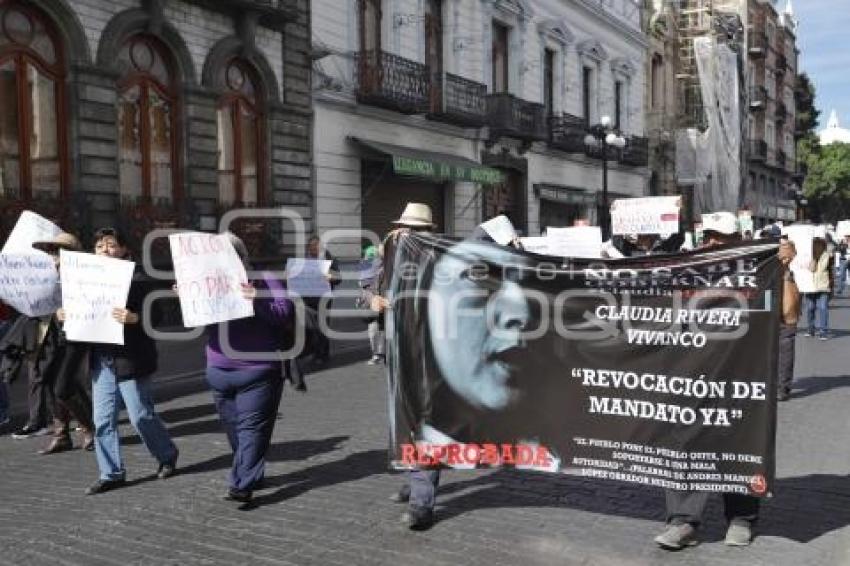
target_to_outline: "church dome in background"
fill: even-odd
[[[826,129],[819,131],[820,145],[828,145],[834,143],[850,143],[850,129],[842,128],[839,123],[837,112],[832,110]]]

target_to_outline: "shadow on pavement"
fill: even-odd
[[[820,377],[810,377],[794,380],[792,389],[791,400],[807,397],[842,387],[850,386],[850,376],[822,376]]]
[[[284,486],[274,492],[255,496],[252,504],[253,508],[279,503],[298,496],[306,492],[328,486],[359,480],[374,475],[387,473],[387,453],[386,449],[365,451],[351,454],[342,459],[313,466],[305,469],[290,473],[266,478],[265,482],[267,486]]]
[[[348,440],[350,436],[334,436],[316,440],[302,440],[272,444],[269,448],[266,458],[266,462],[278,462],[302,460],[339,449],[342,444]],[[186,475],[213,471],[230,468],[233,460],[232,453],[228,453],[183,467],[179,469],[180,475]],[[266,478],[267,484],[273,485],[273,478]]]

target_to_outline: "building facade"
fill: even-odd
[[[312,221],[311,188],[310,6],[306,0],[2,0],[0,8],[0,242],[23,209],[34,209],[85,238],[97,226],[118,225],[128,231],[135,246],[153,228],[182,227],[214,231],[223,212],[238,207],[285,207]],[[281,241],[268,238],[261,221],[248,221],[234,226],[257,255],[279,255]]]
[[[368,230],[382,237],[408,200],[430,203],[439,232],[464,236],[484,219],[505,212],[523,234],[537,234],[547,226],[565,226],[580,218],[596,219],[603,179],[599,147],[584,145],[588,129],[607,115],[629,141],[624,149],[609,156],[610,197],[644,195],[647,183],[647,141],[644,135],[644,64],[647,42],[641,30],[639,2],[620,0],[604,3],[584,0],[313,0],[313,45],[317,60],[314,69],[316,220],[319,231],[343,230],[329,235],[332,250],[345,257],[358,257],[363,241],[356,231]]]
[[[684,0],[678,3],[646,0],[646,24],[650,41],[650,54],[647,60],[647,128],[650,135],[650,161],[653,192],[660,194],[683,193],[687,205],[698,199],[694,193],[706,187],[693,181],[695,162],[700,159],[699,151],[693,152],[693,142],[707,127],[693,45],[697,38],[710,37],[737,52],[740,72],[740,97],[742,141],[739,208],[750,211],[757,227],[776,221],[794,221],[796,207],[793,194],[798,190],[796,171],[795,105],[794,90],[799,52],[796,47],[797,22],[790,4],[780,13],[772,0]],[[691,220],[699,222],[698,211],[693,209],[687,213]]]

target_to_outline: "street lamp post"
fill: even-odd
[[[625,147],[626,141],[624,137],[618,134],[612,126],[610,117],[606,115],[601,117],[599,124],[590,127],[584,141],[586,146],[601,148],[602,168],[603,175],[602,184],[602,201],[599,222],[602,233],[603,240],[610,239],[610,213],[608,201],[608,150],[609,146],[621,149]]]

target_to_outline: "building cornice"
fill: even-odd
[[[608,11],[601,7],[599,3],[591,0],[568,0],[568,2],[581,9],[601,23],[611,26],[617,30],[622,32],[626,37],[645,49],[649,47],[649,41],[645,34],[639,30],[628,25],[620,19],[612,15]]]

